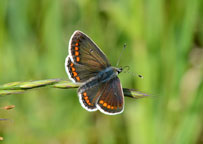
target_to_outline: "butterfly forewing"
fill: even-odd
[[[96,71],[98,71],[104,69],[110,65],[105,55],[98,47],[88,36],[83,33],[79,31],[75,31],[72,36],[69,45],[69,54],[73,61],[76,63],[90,67]]]
[[[90,38],[83,33],[79,31],[75,31],[71,37],[71,38],[69,42],[69,54],[66,59],[65,64],[66,72],[67,72],[70,79],[74,82],[78,83],[82,83],[93,77],[102,70],[109,66],[111,66],[110,65],[105,55],[96,45]]]

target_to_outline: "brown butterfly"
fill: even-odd
[[[82,85],[78,89],[78,93],[80,104],[81,102],[82,107],[89,111],[93,111],[100,110],[103,114],[114,115],[122,113],[124,109],[124,96],[121,84],[119,79],[117,76],[121,71],[122,73],[122,68],[116,68],[111,66],[107,59],[105,55],[93,41],[86,35],[80,31],[76,30],[73,34],[70,39],[69,44],[69,54],[65,61],[65,68],[68,75],[70,79],[75,83],[78,83]]]

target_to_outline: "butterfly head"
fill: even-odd
[[[118,74],[122,72],[123,70],[122,66],[121,68],[115,68],[115,70]]]
[[[129,71],[130,67],[128,66],[123,66],[125,67],[115,68],[114,68],[117,73],[120,74],[123,70],[124,72],[124,73]]]

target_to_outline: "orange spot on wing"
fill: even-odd
[[[91,103],[90,102],[87,103],[90,107]]]
[[[77,47],[75,47],[75,50],[79,50],[79,48]]]
[[[76,77],[77,81],[80,81],[80,77],[76,76],[78,77]]]
[[[109,105],[107,107],[109,110],[111,106]]]
[[[80,60],[80,58],[78,57],[76,57],[76,61],[79,62]]]
[[[105,102],[102,100],[100,100],[99,103],[102,104]]]
[[[107,105],[107,103],[104,103],[103,106],[106,107]]]
[[[78,46],[78,42],[74,45]]]
[[[88,103],[91,101],[87,100],[85,101]]]
[[[75,51],[75,56],[78,56],[79,54],[79,52],[77,51]]]
[[[111,105],[111,109],[114,109],[113,105],[112,107]]]
[[[74,64],[72,63],[70,65],[72,68]]]
[[[87,93],[85,92],[82,94],[85,96],[87,96]]]
[[[83,98],[86,100],[89,98],[86,96]]]
[[[72,69],[73,72],[76,70],[73,66]]]
[[[73,72],[73,75],[74,77],[78,75],[77,72]]]

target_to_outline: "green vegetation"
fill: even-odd
[[[143,75],[143,80],[130,73],[121,73],[119,77],[124,88],[132,88],[151,95],[151,97],[137,100],[125,97],[125,109],[122,114],[114,116],[105,115],[99,112],[88,112],[81,107],[75,89],[53,89],[48,87],[32,90],[22,94],[17,94],[0,97],[0,108],[8,105],[15,105],[14,109],[8,111],[0,109],[0,119],[10,119],[8,120],[0,120],[0,136],[4,139],[1,143],[10,144],[29,144],[66,143],[70,144],[79,143],[121,144],[125,143],[136,144],[186,144],[203,143],[203,10],[203,0],[173,0],[169,1],[153,0],[128,0],[124,1],[118,0],[63,0],[59,1],[53,0],[0,0],[0,85],[11,82],[20,81],[51,79],[68,79],[64,66],[64,62],[68,52],[68,42],[70,37],[75,30],[80,30],[90,36],[106,54],[111,64],[115,66],[124,43],[128,44],[122,56],[120,66],[129,65],[131,72]]]

